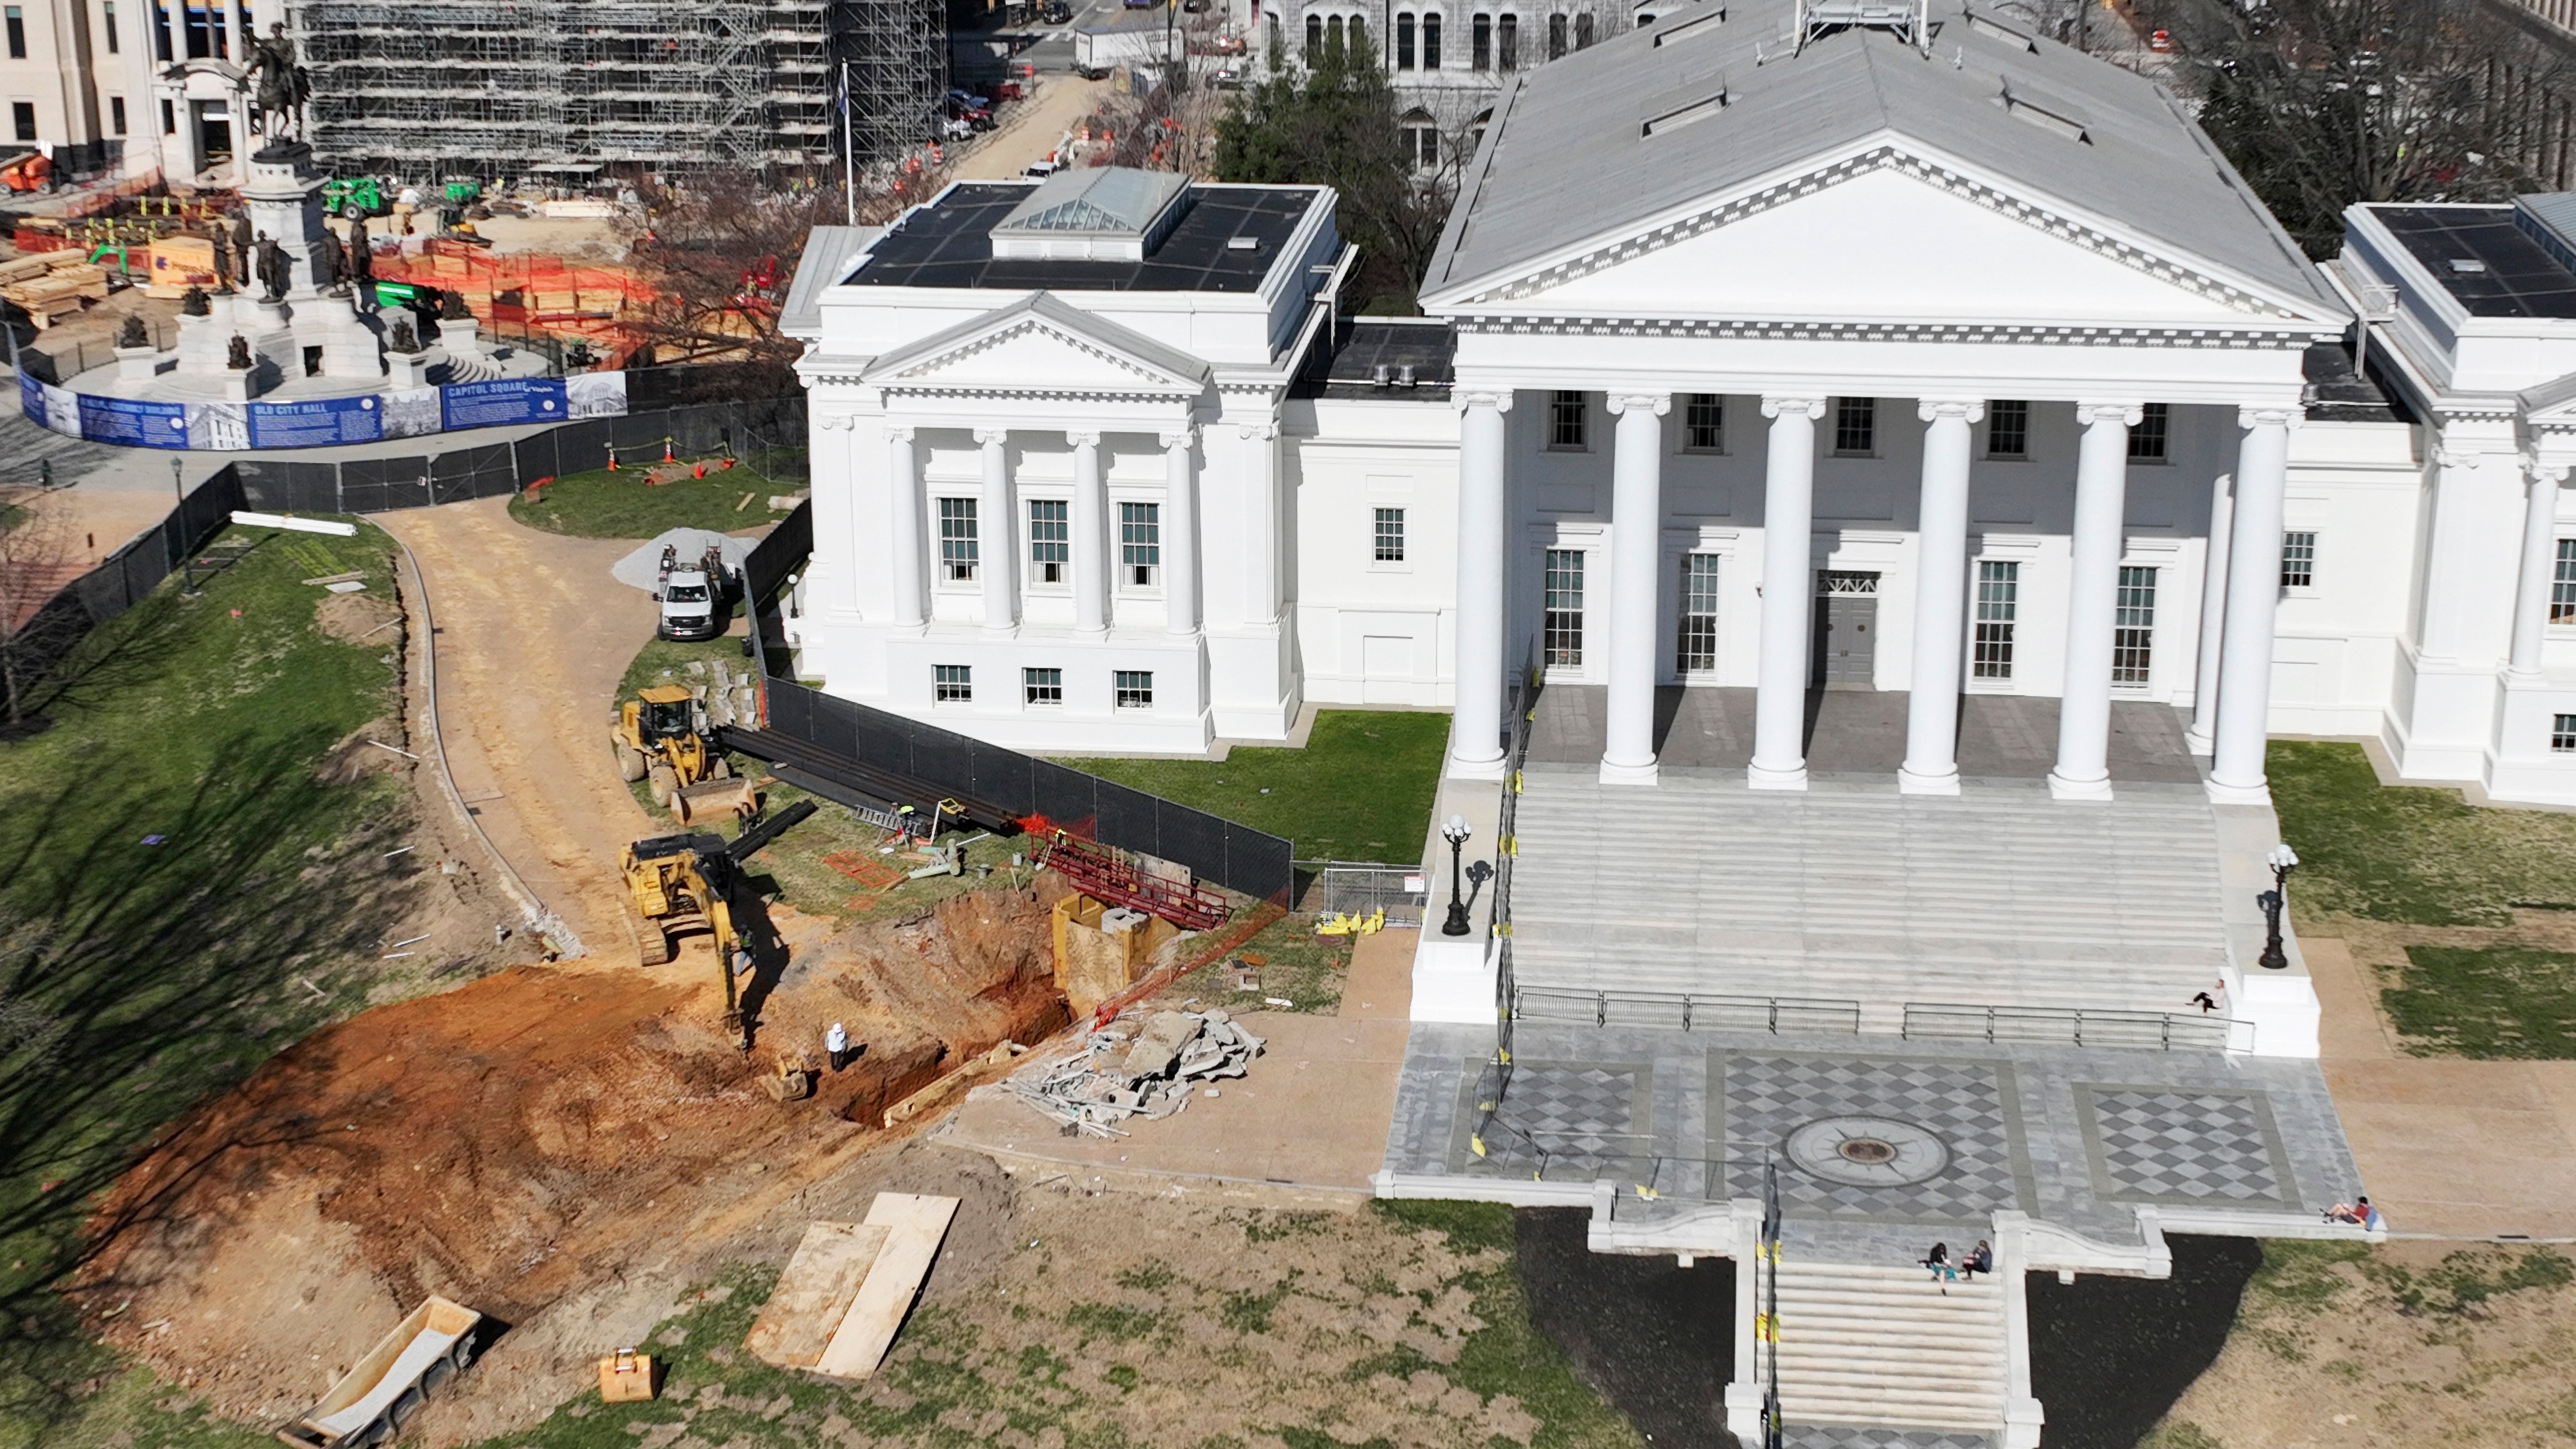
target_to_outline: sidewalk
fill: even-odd
[[[2408,1056],[2402,1051],[2376,1009],[2376,987],[2339,938],[2308,938],[2302,944],[2323,1007],[2321,1064],[2349,1145],[2373,1201],[2388,1218],[2392,1235],[2576,1239],[2576,1062],[2492,1061]]]
[[[981,1088],[931,1135],[945,1145],[984,1152],[1027,1183],[1068,1175],[1081,1183],[1259,1206],[1355,1210],[1372,1195],[1370,1177],[1381,1164],[1405,1052],[1414,931],[1387,930],[1359,941],[1338,1016],[1247,1012],[1238,1019],[1268,1044],[1245,1078],[1218,1083],[1219,1097],[1200,1095],[1177,1117],[1131,1123],[1128,1138],[1059,1137],[1055,1126],[997,1086]],[[1187,980],[1172,995],[1187,998]]]

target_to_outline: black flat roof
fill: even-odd
[[[1294,396],[1446,403],[1453,377],[1455,329],[1443,319],[1343,318],[1332,337],[1313,349],[1294,387]],[[1412,368],[1412,387],[1397,383],[1406,367]],[[1377,368],[1384,366],[1389,380],[1383,387],[1376,382]]]
[[[2408,206],[2379,205],[2370,210],[2473,316],[2499,318],[2576,319],[2576,276],[2516,225],[2512,207]],[[2464,271],[2455,262],[2474,264]]]
[[[975,288],[1002,290],[1143,291],[1249,293],[1257,290],[1320,192],[1314,187],[1200,187],[1174,230],[1143,261],[1093,261],[992,257],[989,233],[1032,190],[1034,183],[970,182],[959,184],[876,242],[867,261],[844,285]],[[1237,235],[1256,238],[1258,247],[1238,250],[1227,243]]]
[[[2349,342],[2340,341],[2310,345],[2303,355],[2303,374],[2307,385],[2304,415],[2310,420],[2415,422],[2395,400],[2395,395],[2378,374],[2385,346],[2374,347],[2369,356],[2369,376],[2355,372],[2353,352]]]

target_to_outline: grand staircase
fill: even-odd
[[[1971,1442],[2001,1434],[2008,1383],[2004,1290],[1994,1277],[1939,1285],[1923,1269],[1799,1262],[1792,1258],[1781,1266],[1779,1285],[1779,1382],[1783,1419],[1792,1426],[1836,1426],[1946,1432]],[[1877,1436],[1844,1436],[1869,1443]]]

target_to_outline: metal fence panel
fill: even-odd
[[[1032,813],[1044,816],[1062,826],[1090,831],[1097,813],[1098,778],[1049,761],[1039,760],[1032,772]]]
[[[1417,926],[1423,922],[1429,898],[1419,867],[1374,863],[1324,862],[1307,894],[1303,907],[1309,911],[1358,915],[1385,909],[1388,925]]]

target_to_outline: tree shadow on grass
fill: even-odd
[[[319,785],[311,765],[330,740],[237,738],[211,756],[226,762],[183,793],[107,775],[82,775],[0,797],[0,924],[12,949],[0,966],[0,992],[25,1030],[0,1036],[0,1239],[26,1267],[0,1278],[0,1409],[32,1427],[61,1422],[114,1361],[83,1333],[61,1284],[103,1245],[160,1214],[196,1176],[217,1170],[235,1141],[193,1144],[187,1165],[108,1221],[85,1224],[99,1194],[153,1144],[153,1132],[193,1103],[234,1085],[274,1049],[342,1008],[326,991],[301,988],[295,978],[325,976],[330,962],[367,956],[397,917],[414,868],[388,865],[348,835],[367,831],[361,786]],[[308,1127],[284,1120],[261,1127],[289,1139]]]

